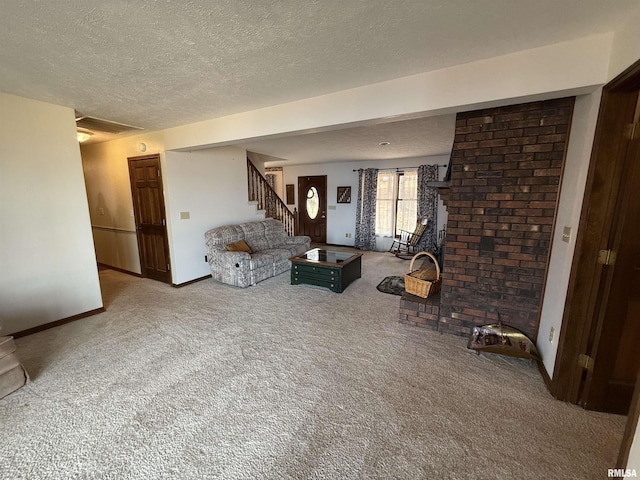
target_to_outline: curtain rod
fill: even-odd
[[[411,166],[409,167],[400,167],[382,168],[378,168],[378,170],[391,170],[395,168],[396,171],[413,168],[419,168],[416,166]],[[435,165],[436,167],[441,168],[448,167],[448,164],[432,164],[430,165]],[[360,170],[361,169],[354,169],[351,171],[356,172]]]

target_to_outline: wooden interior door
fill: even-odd
[[[592,337],[591,357],[594,366],[588,371],[581,402],[587,408],[615,413],[626,414],[629,409],[640,367],[640,357],[637,353],[640,342],[640,138],[630,139],[623,167],[624,176],[616,204],[616,216],[614,220],[610,244],[615,257],[604,274],[600,306]],[[636,113],[635,123],[640,117],[640,103]]]
[[[172,281],[171,277],[168,242],[162,180],[160,166],[160,159],[158,155],[128,158],[136,228],[142,274],[142,276],[168,283]]]
[[[327,203],[327,176],[306,176],[304,177],[298,177],[298,198],[299,220],[299,235],[306,235],[310,237],[312,242],[321,243],[326,243],[326,237],[327,223],[326,219]]]
[[[638,371],[638,362],[632,351],[640,341],[637,296],[637,279],[634,268],[639,266],[632,250],[638,250],[638,196],[634,189],[638,190],[638,138],[640,131],[638,120],[638,102],[640,86],[640,60],[603,88],[602,97],[574,254],[553,377],[548,381],[550,392],[558,399],[582,405],[589,409],[625,413],[629,405],[629,393],[638,380],[631,374]],[[602,261],[601,253],[610,250],[618,255],[615,262]]]

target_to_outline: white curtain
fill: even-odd
[[[398,202],[396,224],[396,234],[399,234],[399,230],[404,230],[410,232],[415,230],[417,218],[417,197],[418,173],[417,169],[406,169],[399,179],[398,190]]]
[[[395,212],[396,185],[397,181],[397,174],[395,170],[380,170],[378,174],[376,204],[376,217],[375,234],[379,237],[392,237],[394,232]]]
[[[395,236],[400,234],[400,230],[411,232],[415,229],[417,218],[417,167],[400,172],[396,170],[379,170],[378,175],[376,201],[376,215],[375,234],[377,238],[377,249],[383,251],[389,250]]]

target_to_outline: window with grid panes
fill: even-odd
[[[376,209],[376,235],[384,237],[396,237],[400,235],[400,230],[414,231],[417,217],[417,169],[407,169],[403,171],[395,171],[381,170],[378,174]]]

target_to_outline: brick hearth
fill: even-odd
[[[440,295],[435,295],[426,299],[415,296],[404,292],[401,297],[399,318],[401,323],[437,330],[438,331],[440,303]]]

